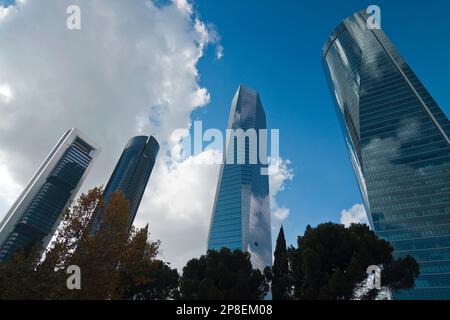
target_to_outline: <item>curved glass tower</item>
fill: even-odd
[[[132,225],[149,179],[154,166],[159,149],[159,144],[153,136],[137,136],[130,139],[125,147],[119,160],[105,188],[103,197],[106,204],[109,198],[114,191],[119,190],[124,194],[125,198],[129,201],[130,209],[130,220],[129,225]],[[100,210],[94,215],[92,229],[95,234],[100,228],[104,211]]]
[[[65,133],[27,185],[24,190],[0,224],[0,262],[9,259],[13,253],[20,249],[27,250],[39,243],[45,248],[52,237],[54,229],[58,226],[59,219],[63,211],[73,200],[99,151],[99,147],[76,129],[71,129]]]
[[[450,123],[437,104],[382,30],[368,29],[366,22],[366,12],[358,12],[342,22],[330,36],[323,49],[323,57],[336,105],[337,114],[343,127],[348,149],[371,226],[378,235],[390,241],[397,257],[408,255],[414,256],[420,264],[421,272],[413,290],[396,293],[396,298],[417,299],[450,299]]]
[[[263,173],[267,171],[267,159],[259,159],[253,162],[251,154],[259,154],[259,143],[242,136],[246,143],[239,144],[238,137],[233,135],[227,136],[226,156],[220,170],[210,227],[208,242],[208,249],[219,250],[223,247],[231,249],[239,249],[250,254],[253,267],[262,270],[267,266],[272,266],[271,230],[269,190],[268,175]],[[228,129],[235,133],[240,129],[247,133],[251,131],[258,133],[259,129],[266,129],[266,119],[264,110],[257,92],[241,84],[232,102],[228,125]],[[246,151],[242,155],[240,151]]]

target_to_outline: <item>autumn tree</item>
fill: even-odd
[[[171,279],[166,282],[156,278],[157,273],[151,273],[166,264],[156,259],[160,242],[153,242],[148,240],[148,226],[140,229],[129,226],[129,203],[120,191],[111,194],[106,207],[103,202],[101,188],[95,188],[82,195],[74,205],[64,213],[60,226],[50,246],[41,258],[40,254],[41,250],[37,248],[30,253],[20,252],[7,262],[0,264],[0,298],[11,299],[142,299],[156,296],[160,299],[168,298],[176,291],[172,279],[179,274],[174,270],[161,274]],[[81,271],[81,289],[69,290],[66,284],[68,276],[66,269],[72,265],[78,266]],[[90,232],[90,222],[96,210],[105,210],[100,229],[95,233]],[[152,295],[143,295],[141,287],[149,288],[155,283],[159,283]]]

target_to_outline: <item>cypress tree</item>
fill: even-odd
[[[273,300],[284,300],[289,299],[290,295],[289,267],[288,261],[288,257],[284,232],[283,226],[281,226],[277,239],[276,244],[276,248],[274,254],[274,262],[272,270],[273,274],[272,285],[272,296]]]

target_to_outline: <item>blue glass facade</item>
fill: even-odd
[[[261,174],[267,167],[267,162],[260,159],[254,162],[250,161],[252,152],[259,154],[259,143],[252,144],[249,139],[245,138],[245,142],[240,145],[246,150],[241,156],[238,151],[239,143],[236,136],[230,135],[229,139],[234,139],[232,145],[228,139],[224,159],[224,163],[221,167],[212,216],[208,240],[208,249],[219,250],[223,247],[250,252],[252,264],[255,268],[263,270],[265,266],[272,266],[271,232],[269,189],[268,176]],[[228,125],[228,129],[236,130],[241,129],[245,132],[249,129],[266,129],[266,119],[264,110],[257,92],[241,84],[232,102]]]
[[[106,205],[109,198],[112,193],[117,190],[121,191],[129,202],[130,208],[130,226],[132,225],[149,179],[154,166],[159,149],[159,145],[154,137],[140,136],[136,136],[129,140],[105,188],[103,196]],[[97,232],[101,225],[101,221],[104,211],[100,210],[94,216],[92,228],[93,232]]]
[[[421,266],[421,275],[417,278],[414,289],[396,293],[396,299],[450,299],[450,123],[437,104],[382,30],[374,30],[367,28],[365,12],[358,12],[341,23],[331,35],[324,48],[323,57],[336,105],[337,113],[343,128],[349,152],[371,226],[378,235],[390,241],[397,257],[408,255],[414,256]]]
[[[20,216],[17,222],[13,227],[11,232],[6,231],[7,228],[1,231],[9,234],[4,235],[4,240],[0,248],[0,262],[9,259],[13,253],[20,249],[28,250],[36,244],[44,245],[44,238],[51,236],[53,229],[57,223],[60,216],[78,189],[81,181],[93,159],[93,155],[94,147],[77,137],[65,150],[52,169],[49,175],[45,177],[42,184],[38,187],[23,211],[19,209],[14,214]],[[58,152],[59,148],[55,148],[52,153],[44,163],[43,166],[47,165],[52,161],[52,157]],[[71,131],[68,131],[63,138],[68,136]],[[34,182],[32,183],[39,183],[38,179]]]

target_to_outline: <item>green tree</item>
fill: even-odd
[[[179,283],[179,275],[176,269],[172,269],[167,263],[158,260],[153,263],[151,267],[144,271],[142,275],[152,281],[146,281],[139,284],[134,283],[124,294],[124,299],[143,300],[158,300],[175,299],[179,297],[179,293],[178,289]]]
[[[250,255],[239,250],[232,251],[223,247],[220,251],[211,250],[201,257],[190,260],[183,269],[183,273],[180,282],[180,289],[181,299],[194,300],[198,299],[221,300],[231,300],[229,299],[243,300],[247,299],[252,300],[262,299],[268,293],[269,287],[266,277],[259,270],[253,269],[250,260]]]
[[[381,279],[381,285],[391,290],[406,289],[412,288],[415,279],[419,274],[419,267],[416,261],[410,256],[396,260],[392,256],[393,249],[390,243],[378,237],[367,225],[359,224],[353,224],[348,228],[340,224],[326,223],[313,228],[308,226],[303,236],[298,237],[298,248],[291,247],[288,251],[289,258],[292,270],[292,283],[294,287],[294,294],[297,299],[329,299],[338,300],[354,298],[355,292],[367,278],[366,270],[368,266],[375,265],[380,266],[382,270]],[[374,299],[379,292],[377,288],[364,293],[360,298],[365,299]]]
[[[13,255],[8,262],[0,262],[0,300],[39,299],[40,295],[40,287],[38,286],[39,282],[36,276],[35,267],[38,260],[39,254],[38,248],[36,247],[30,252],[20,251]]]
[[[292,286],[291,283],[289,271],[288,255],[285,238],[283,226],[281,226],[277,239],[276,244],[276,248],[274,254],[274,261],[272,269],[272,283],[271,287],[272,291],[272,298],[275,300],[285,300],[290,298],[290,294]]]

